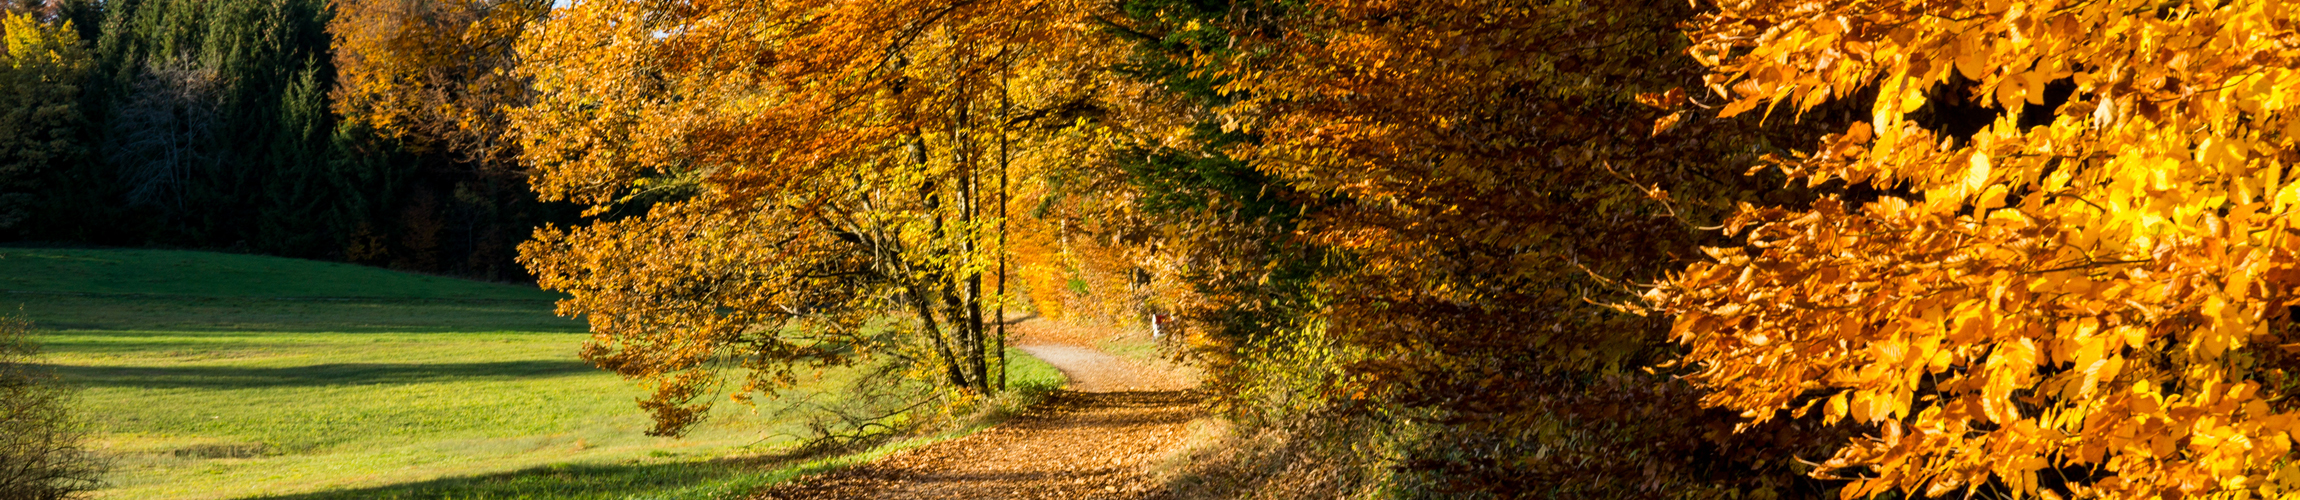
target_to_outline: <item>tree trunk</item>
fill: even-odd
[[[1011,108],[1007,77],[1008,69],[1002,67],[1000,75],[999,146],[999,176],[998,237],[997,241],[998,263],[997,301],[995,319],[997,325],[995,353],[997,357],[998,370],[996,388],[1003,392],[1007,386],[1007,362],[1005,350],[1007,336],[1005,307],[1008,300],[1008,260],[1007,234],[1009,194],[1009,169],[1010,155],[1008,130]]]
[[[907,287],[906,294],[910,296],[911,301],[921,322],[922,328],[931,339],[946,369],[949,382],[954,386],[969,390],[975,389],[967,380],[961,368],[957,357],[942,333],[927,295],[932,292],[927,287],[913,285]]]
[[[979,254],[979,231],[976,227],[979,193],[976,168],[978,161],[971,132],[971,100],[961,96],[957,112],[958,122],[963,138],[959,152],[964,202],[963,213],[966,228],[963,244],[968,266],[965,297],[966,321],[971,343],[968,358],[976,380],[983,381],[985,389],[989,389],[982,301],[982,273],[974,265]],[[966,86],[962,83],[960,87],[961,95],[965,96]]]

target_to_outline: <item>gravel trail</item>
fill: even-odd
[[[1092,338],[1110,333],[1038,319],[1014,325],[1021,335],[1015,346],[1053,365],[1070,378],[1069,387],[1003,424],[969,436],[898,453],[866,465],[793,481],[763,490],[754,499],[964,499],[981,498],[1052,499],[1150,499],[1166,497],[1149,471],[1151,464],[1182,446],[1189,422],[1201,414],[1198,395],[1188,389],[1188,377],[1160,364],[1129,361],[1090,347]]]

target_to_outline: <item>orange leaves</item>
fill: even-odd
[[[1788,1],[1757,1],[1726,8],[1695,27],[1696,54],[1713,67],[1712,90],[1732,89],[1736,106],[1805,99],[1825,89],[1876,86],[1874,130],[1851,130],[1785,167],[1817,184],[1838,180],[1915,193],[1915,211],[1881,203],[1850,213],[1827,201],[1801,213],[1743,211],[1755,256],[1695,266],[1648,296],[1680,314],[1678,332],[1703,380],[1717,390],[1709,403],[1764,415],[1793,407],[1819,389],[1846,400],[1843,416],[1885,416],[1883,423],[1944,432],[1915,444],[1850,443],[1829,466],[1889,470],[1846,491],[1856,497],[1890,489],[1948,492],[1995,480],[2024,493],[2126,498],[2174,494],[2273,495],[2286,490],[2292,408],[2280,403],[2282,368],[2294,358],[2269,347],[2296,334],[2285,307],[2296,302],[2293,253],[2290,186],[2280,184],[2300,129],[2300,86],[2262,86],[2264,81],[2296,82],[2290,67],[2257,63],[2295,60],[2294,19],[2259,1],[2167,7],[2145,2],[1887,2],[1853,10]],[[1747,330],[1786,331],[1810,341],[1766,357],[1746,353]],[[2039,482],[2038,471],[2082,464],[2096,469],[2091,478]],[[1924,339],[1914,331],[1940,331],[1942,359],[1911,362]],[[1778,276],[1726,288],[1705,275],[1753,271]],[[1785,304],[1731,319],[1711,315],[1751,304]],[[1834,366],[1828,377],[1813,376],[1810,365]],[[2230,31],[2231,26],[2255,27],[2275,34]]]
[[[2011,452],[2020,467],[1998,466],[1981,472],[2017,479],[2070,443],[2106,456],[2124,447],[2082,447],[2088,436],[2152,429],[2119,427],[2083,417],[2119,410],[2098,405],[2119,400],[2135,380],[2155,380],[2167,366],[2152,362],[2132,373],[2131,359],[2158,359],[2147,320],[2172,314],[2132,310],[2131,300],[2195,304],[2201,314],[2214,291],[2152,280],[2142,287],[2099,286],[2099,281],[2163,274],[2168,266],[2159,263],[2108,265],[2030,261],[2053,240],[2051,230],[2000,243],[2031,250],[2004,253],[1973,242],[2023,227],[2008,223],[1984,224],[1968,219],[1943,227],[1924,222],[1939,215],[1890,211],[1891,203],[1872,204],[1859,218],[1835,210],[1837,202],[1825,200],[1803,218],[1777,212],[1758,222],[1750,236],[1766,252],[1753,259],[1718,250],[1715,263],[1696,265],[1653,296],[1680,312],[1674,337],[1693,348],[1687,357],[1703,369],[1693,377],[1713,384],[1708,404],[1750,410],[1758,421],[1772,417],[1766,409],[1817,408],[1825,418],[1953,430],[1983,423],[2004,428],[1967,437],[1941,437],[1931,446],[1856,444],[1843,451],[1844,465],[1886,466],[1902,461],[1970,460],[1942,454],[1958,448],[2043,447]],[[2226,350],[2201,328],[2185,337],[2192,351]],[[2190,425],[2204,418],[2201,408],[2172,415],[2174,424]],[[1850,389],[1820,397],[1803,392],[1813,383]],[[2136,444],[2158,458],[2179,462],[2185,458],[2153,451],[2171,441]],[[2227,439],[2260,440],[2264,431],[2245,431]],[[1941,477],[1972,485],[1985,477],[1951,475]],[[2024,424],[2044,429],[2030,435],[2008,431]],[[2042,272],[2023,270],[2046,265],[2065,270]],[[1940,482],[1893,483],[1910,488]]]
[[[530,0],[487,2],[468,0],[410,1],[396,0],[361,0],[341,2],[328,30],[334,39],[338,86],[330,93],[336,112],[350,120],[421,149],[446,149],[483,168],[509,169],[507,126],[501,107],[517,104],[528,88],[508,71],[516,62],[512,48],[529,26],[548,12],[549,3]]]
[[[1007,174],[1029,180],[1063,153],[1060,141],[1080,105],[1076,89],[1094,86],[1077,72],[1099,54],[1079,38],[1088,28],[1079,5],[1066,2],[947,2],[887,0],[866,2],[576,2],[518,43],[519,77],[535,84],[531,102],[509,113],[523,162],[536,170],[531,183],[546,199],[583,203],[592,223],[569,231],[546,230],[520,252],[543,286],[570,293],[561,311],[586,315],[596,334],[583,357],[654,386],[659,432],[676,432],[708,403],[688,404],[694,385],[729,367],[746,369],[742,393],[770,392],[793,381],[794,366],[845,364],[879,351],[897,351],[885,373],[907,374],[925,385],[978,395],[1000,389],[989,358],[1003,359],[987,325],[996,323],[1001,247]],[[502,26],[481,22],[473,32],[500,33]]]

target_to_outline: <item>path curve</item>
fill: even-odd
[[[1081,392],[1166,391],[1186,389],[1186,384],[1177,382],[1172,374],[1159,372],[1158,368],[1124,360],[1093,348],[1062,344],[1046,343],[1043,344],[1019,345],[1015,347],[1056,367],[1069,379],[1067,390]]]
[[[785,483],[760,491],[755,499],[851,499],[1038,498],[1154,499],[1167,497],[1152,476],[1151,465],[1184,444],[1190,421],[1200,415],[1199,395],[1186,388],[1186,377],[1162,366],[1125,360],[1084,345],[1079,327],[1054,324],[1046,320],[1032,320],[1016,325],[1022,336],[1015,346],[1055,366],[1071,379],[1067,387],[1001,425],[957,439],[890,455],[872,463]]]

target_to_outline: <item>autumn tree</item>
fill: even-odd
[[[366,177],[373,186],[342,207],[344,257],[350,260],[500,279],[516,274],[509,269],[511,245],[550,211],[537,205],[524,187],[526,173],[516,162],[517,151],[509,130],[509,109],[523,104],[530,92],[527,82],[512,73],[519,60],[515,44],[550,11],[550,2],[473,0],[365,0],[339,3],[329,26],[340,76],[330,94],[332,110],[345,118],[337,139],[344,149],[360,151],[344,160],[339,177]]]
[[[1790,203],[1807,196],[1773,178],[1740,175],[1774,144],[1815,135],[1808,126],[1757,130],[1753,121],[1655,107],[1680,98],[1669,89],[1700,84],[1703,68],[1682,53],[1686,43],[1676,26],[1696,13],[1683,2],[1143,2],[1128,2],[1116,28],[1142,51],[1128,70],[1178,95],[1183,126],[1141,128],[1182,131],[1148,141],[1130,173],[1153,202],[1179,208],[1208,229],[1169,237],[1175,269],[1201,272],[1193,317],[1215,334],[1216,382],[1231,403],[1271,420],[1359,419],[1333,438],[1374,451],[1361,468],[1405,471],[1402,483],[1433,495],[1502,495],[1534,488],[1559,496],[1778,493],[1815,486],[1795,479],[1785,462],[1743,462],[1755,450],[1795,454],[1828,433],[1817,421],[1780,422],[1759,438],[1730,436],[1731,414],[1699,412],[1693,388],[1643,370],[1671,357],[1662,322],[1609,312],[1589,302],[1629,298],[1608,280],[1655,278],[1709,237],[1693,228],[1718,221],[1738,198]],[[1822,109],[1812,120],[1839,124],[1852,116],[1846,109]]]
[[[1856,4],[1755,0],[1726,3],[1691,26],[1694,56],[1713,69],[1706,86],[1729,100],[1724,112],[1768,115],[1772,123],[1789,123],[1814,106],[1841,100],[1869,108],[1873,116],[1776,163],[1804,183],[1854,188],[1806,207],[1744,206],[1724,224],[1742,243],[1708,249],[1710,259],[1669,278],[1647,297],[1674,315],[1673,338],[1685,345],[1707,405],[1744,413],[1753,423],[1805,414],[1869,426],[1871,434],[1845,443],[1816,473],[1855,480],[1843,495],[2000,493],[2083,498],[2285,497],[2300,483],[2292,453],[2296,280],[2290,210],[2300,193],[2285,173],[2295,161],[2300,49],[2293,7],[2276,1],[1891,1]]]
[[[506,107],[520,104],[528,89],[510,70],[518,61],[515,46],[520,37],[550,10],[548,1],[487,1],[365,0],[339,3],[330,27],[339,74],[338,87],[331,92],[334,109],[345,117],[419,149],[439,149],[478,169],[513,170]]]
[[[657,434],[673,434],[700,419],[724,364],[746,369],[739,397],[770,393],[806,367],[848,364],[869,354],[908,360],[952,393],[981,395],[997,390],[1000,356],[986,310],[997,303],[984,285],[997,260],[992,182],[1033,120],[1058,116],[1016,100],[1016,88],[1077,86],[1057,70],[1081,30],[1078,6],[1062,2],[739,2],[680,5],[586,2],[555,14],[541,35],[522,41],[523,76],[534,79],[535,101],[511,115],[522,159],[538,169],[533,185],[545,198],[582,204],[593,222],[576,228],[547,228],[522,247],[522,258],[544,286],[569,292],[561,312],[586,316],[595,334],[582,356],[603,368],[655,383],[655,394],[641,404],[655,414]]]
[[[58,25],[41,24],[32,14],[0,13],[0,36],[6,39],[0,55],[0,230],[14,229],[35,213],[36,207],[50,187],[41,182],[55,171],[81,161],[89,148],[82,141],[87,120],[80,105],[80,88],[90,61],[75,29],[69,20]]]

